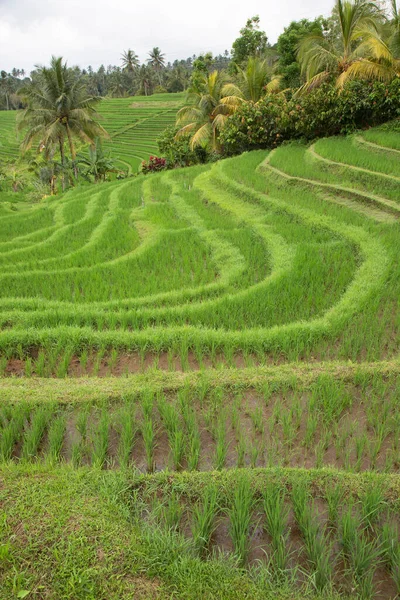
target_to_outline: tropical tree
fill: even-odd
[[[50,67],[39,67],[35,78],[35,82],[25,88],[24,92],[28,102],[28,106],[23,112],[18,121],[18,128],[26,131],[21,150],[25,151],[31,147],[34,142],[38,142],[38,151],[43,152],[46,157],[51,157],[57,147],[60,153],[62,165],[65,165],[65,144],[67,142],[72,161],[76,160],[75,138],[83,142],[93,144],[96,136],[108,136],[97,120],[99,116],[94,109],[100,98],[87,95],[85,83],[80,77],[63,62],[62,57],[52,57]],[[77,170],[75,165],[75,176],[77,176]]]
[[[6,110],[10,110],[10,96],[13,92],[12,79],[10,75],[6,72],[2,70],[0,73],[0,95],[4,96],[5,102]]]
[[[243,69],[238,67],[237,84],[231,83],[226,84],[222,89],[222,96],[221,103],[231,106],[234,108],[240,104],[247,101],[258,102],[265,93],[265,88],[270,78],[271,73],[271,69],[268,64],[268,60],[257,57],[249,57],[246,65]]]
[[[153,67],[158,76],[160,87],[162,82],[161,74],[162,70],[165,66],[165,55],[161,51],[159,47],[154,47],[149,53],[148,64]]]
[[[169,92],[177,92],[184,91],[188,87],[189,79],[189,73],[187,68],[183,65],[178,63],[174,65],[172,69],[168,74],[167,88]]]
[[[303,19],[299,21],[292,21],[284,30],[278,38],[276,46],[278,57],[275,70],[275,73],[281,77],[281,85],[286,88],[291,88],[296,89],[302,85],[300,67],[297,57],[298,46],[301,40],[307,35],[313,34],[322,35],[323,30],[327,28],[327,21],[319,17],[312,22],[307,19]]]
[[[141,66],[137,73],[136,81],[139,86],[140,92],[147,96],[152,93],[153,85],[153,75],[151,69],[145,65],[141,65]]]
[[[89,147],[87,156],[82,154],[78,155],[78,164],[84,165],[84,175],[87,179],[93,177],[95,182],[106,179],[106,174],[114,170],[114,164],[110,156],[105,154],[101,142],[101,138],[96,138],[94,145],[90,146]]]
[[[342,88],[347,81],[358,78],[387,81],[392,80],[400,71],[398,62],[394,57],[388,45],[381,36],[380,31],[385,18],[384,14],[378,5],[368,0],[337,0],[336,9],[338,21],[339,37],[335,37],[322,33],[308,35],[300,42],[298,56],[302,71],[306,78],[306,83],[300,88],[299,92],[307,91],[319,85],[329,79],[334,78],[338,88]]]
[[[259,16],[255,16],[247,20],[245,27],[240,30],[240,36],[233,42],[232,49],[232,62],[236,65],[241,65],[246,62],[249,57],[255,56],[264,57],[265,54],[268,47],[268,39],[265,32],[260,29],[260,20]]]
[[[123,65],[123,70],[130,72],[135,72],[135,71],[139,66],[139,59],[135,52],[130,49],[127,49],[129,50],[123,52],[121,56],[121,60]]]
[[[176,138],[183,136],[191,136],[190,144],[192,149],[198,146],[209,148],[214,151],[219,151],[218,133],[223,127],[229,114],[231,114],[233,109],[227,104],[220,103],[223,96],[222,90],[226,82],[224,74],[214,70],[211,74],[202,74],[202,87],[200,92],[195,89],[190,90],[188,96],[188,103],[178,111],[177,118],[177,126],[180,128],[176,134]]]

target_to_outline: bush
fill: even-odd
[[[190,146],[191,135],[182,136],[177,139],[174,139],[179,128],[173,127],[168,127],[157,140],[160,153],[167,158],[167,168],[183,167],[208,162],[209,158],[208,152],[203,147],[197,147],[192,150]]]
[[[168,90],[164,87],[160,85],[157,85],[154,89],[153,93],[156,94],[161,94],[168,93]]]
[[[256,104],[247,104],[242,106],[229,119],[221,134],[220,141],[226,155],[235,154],[248,150],[260,148],[273,148],[285,141],[295,139],[304,139],[309,140],[319,137],[349,133],[357,129],[377,125],[400,116],[400,78],[396,78],[391,84],[351,81],[340,94],[333,84],[326,84],[303,96],[293,97],[290,92],[286,95],[268,95]]]
[[[162,157],[150,156],[148,161],[143,161],[141,167],[142,173],[145,174],[152,172],[158,172],[167,169],[167,163],[166,159]]]

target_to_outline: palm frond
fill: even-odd
[[[331,74],[329,71],[322,71],[313,77],[297,90],[294,96],[298,96],[308,92],[318,87],[330,78]]]
[[[191,141],[191,148],[193,149],[197,146],[206,147],[213,138],[213,128],[211,123],[206,123],[197,130],[194,134]]]
[[[396,75],[396,74],[392,66],[366,59],[362,59],[353,62],[348,69],[341,74],[336,81],[336,86],[342,90],[346,82],[354,79],[377,80],[386,82],[390,82]]]

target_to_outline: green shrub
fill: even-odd
[[[179,128],[173,127],[168,127],[162,134],[157,141],[160,152],[162,156],[166,157],[167,161],[167,168],[172,168],[190,166],[197,164],[202,164],[210,161],[211,157],[207,151],[203,147],[198,147],[192,150],[190,146],[190,135],[182,136],[177,139],[175,137]]]
[[[288,140],[297,139],[311,139],[333,135],[349,133],[359,128],[365,128],[385,122],[400,116],[400,78],[396,78],[391,84],[351,81],[340,94],[333,84],[325,84],[306,95],[294,97],[290,93],[277,95],[268,95],[256,104],[246,104],[239,108],[234,115],[229,118],[220,138],[225,154],[229,155],[260,148],[273,148]]]

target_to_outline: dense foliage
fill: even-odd
[[[288,140],[303,138],[307,139],[351,132],[358,128],[363,128],[378,124],[400,116],[400,79],[398,78],[388,85],[379,82],[369,83],[357,81],[349,82],[340,95],[333,84],[325,84],[306,95],[297,97],[282,95],[267,95],[258,103],[247,103],[241,106],[228,121],[219,139],[227,155],[258,148],[273,148]]]
[[[290,88],[298,88],[301,84],[301,72],[300,65],[297,59],[298,44],[303,37],[308,34],[322,34],[323,21],[320,17],[312,21],[305,19],[298,21],[293,21],[289,26],[285,28],[283,33],[279,36],[276,47],[278,58],[276,68],[276,72],[281,78],[281,86],[283,89]]]

